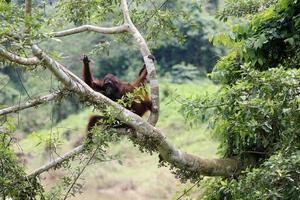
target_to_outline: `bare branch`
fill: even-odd
[[[77,154],[78,154],[84,151],[84,145],[80,145],[69,152],[60,157],[45,165],[35,170],[28,175],[28,177],[32,177],[37,176],[50,169],[54,167],[56,167],[65,161],[71,158]]]
[[[140,117],[111,100],[100,93],[93,90],[80,79],[74,75],[67,71],[68,70],[44,53],[42,51],[38,46],[34,45],[33,48],[33,53],[43,61],[46,67],[50,69],[57,78],[68,87],[72,88],[77,94],[86,98],[86,100],[96,105],[103,107],[110,106],[110,110],[113,116],[125,123],[137,131],[140,138],[151,138],[155,143],[154,149],[160,153],[164,160],[168,162],[173,166],[180,169],[190,171],[197,174],[212,176],[230,176],[236,174],[239,167],[238,161],[231,159],[204,159],[197,156],[185,153],[176,148],[173,144],[168,141],[162,132],[150,124],[146,122]],[[126,134],[134,134],[134,132],[126,132]]]
[[[57,91],[50,94],[40,97],[33,99],[18,105],[13,106],[6,108],[0,110],[0,115],[2,115],[15,112],[22,110],[39,105],[56,99],[60,98],[68,93],[66,92],[61,91]]]
[[[112,34],[123,33],[128,31],[128,25],[126,24],[123,25],[114,27],[101,27],[90,25],[84,25],[66,30],[58,32],[54,32],[51,34],[55,37],[61,37],[69,35],[71,35],[87,31],[90,32],[96,32],[104,34]]]
[[[40,63],[40,60],[36,57],[27,58],[21,57],[15,54],[9,52],[4,49],[5,48],[0,47],[0,57],[4,58],[10,61],[18,64],[27,65],[36,65]]]
[[[153,125],[157,123],[159,116],[159,87],[156,74],[153,57],[143,37],[133,23],[130,17],[127,2],[126,0],[121,0],[121,8],[123,12],[124,20],[129,26],[129,29],[133,36],[137,42],[140,48],[140,51],[143,56],[144,62],[145,62],[150,82],[151,94],[151,98],[153,106],[150,117],[149,116],[148,122]]]

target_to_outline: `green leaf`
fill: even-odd
[[[258,58],[258,63],[262,66],[264,63],[262,58]]]
[[[288,38],[283,41],[286,42],[287,44],[287,42],[291,45],[293,46],[295,43],[295,41],[293,37],[289,38]]]
[[[255,49],[261,48],[263,45],[263,44],[267,42],[267,38],[266,38],[265,34],[261,34],[263,35],[260,35],[259,39],[255,41],[254,46]]]

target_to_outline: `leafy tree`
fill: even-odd
[[[214,108],[214,113],[211,125],[214,129],[215,135],[221,140],[220,154],[225,157],[237,157],[245,168],[239,176],[222,179],[215,178],[210,181],[206,194],[201,198],[208,199],[296,199],[300,197],[299,182],[300,173],[299,168],[300,149],[299,98],[300,72],[298,68],[299,31],[298,22],[300,1],[288,0],[281,0],[276,4],[253,16],[251,20],[233,26],[232,31],[228,35],[215,38],[215,42],[222,41],[231,47],[230,53],[219,61],[210,77],[221,84],[221,90],[211,98],[195,98],[190,105],[195,105],[193,109],[185,109],[185,114],[189,119],[200,118],[199,113],[203,113],[208,108]]]
[[[1,175],[0,180],[0,192],[2,199],[7,199],[5,198],[13,197],[16,199],[34,199],[34,197],[43,193],[43,189],[35,178],[31,179],[27,178],[23,168],[19,166],[17,157],[10,145],[11,145],[12,139],[10,135],[16,128],[12,122],[12,118],[6,117],[1,116],[0,121],[1,121],[0,148],[0,168],[1,166],[0,175]]]
[[[195,80],[201,76],[201,75],[198,69],[194,66],[190,64],[181,63],[176,65],[175,65],[172,67],[173,69],[170,74],[171,74],[172,82],[178,83],[182,83],[186,81],[190,81]],[[202,77],[203,77],[205,73],[203,71]]]

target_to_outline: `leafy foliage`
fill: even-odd
[[[252,22],[246,22],[234,26],[229,36],[233,43],[238,44],[236,47],[237,49],[238,55],[242,61],[246,63],[250,62],[256,69],[266,70],[266,69],[283,65],[287,67],[297,68],[298,64],[299,50],[298,52],[299,44],[299,36],[298,32],[299,28],[299,5],[298,1],[279,1],[279,3],[260,13],[253,17]]]
[[[290,62],[291,56],[298,52],[296,42],[286,53],[284,49],[278,55],[277,51],[271,51],[277,47],[272,40],[263,42],[262,46],[267,45],[271,52],[268,54],[271,58],[265,59],[262,66],[253,58],[248,55],[259,55],[261,49],[257,49],[253,46],[241,54],[240,49],[244,49],[245,45],[252,41],[254,35],[262,35],[261,32],[265,32],[273,21],[277,22],[278,18],[277,15],[291,15],[289,11],[299,7],[298,1],[283,1],[278,2],[277,7],[271,8],[261,13],[250,22],[249,22],[252,32],[243,35],[244,40],[235,40],[235,45],[232,46],[232,52],[220,60],[211,76],[218,82],[223,84],[222,88],[214,98],[199,100],[195,99],[194,106],[203,110],[189,109],[185,111],[190,113],[187,117],[192,119],[200,113],[209,108],[215,107],[213,125],[222,142],[222,151],[224,156],[228,157],[237,155],[241,156],[246,153],[251,151],[270,155],[279,150],[289,149],[300,144],[298,135],[299,127],[298,121],[300,117],[298,107],[300,76],[298,69],[291,69]],[[254,23],[258,20],[259,16],[268,16],[264,22],[261,18],[260,23]],[[274,32],[287,30],[280,27],[274,28]],[[233,30],[238,30],[237,35],[244,33],[244,29],[235,29]],[[284,4],[287,12],[282,11]],[[274,16],[270,16],[271,10]],[[279,11],[278,13],[272,11],[274,10]],[[280,58],[275,61],[275,57]],[[263,28],[265,24],[267,28]],[[298,61],[293,59],[295,63]]]
[[[229,179],[224,180],[220,179],[209,180],[210,189],[208,189],[202,197],[202,199],[207,200],[230,199],[242,199],[244,200],[261,199],[265,200],[270,199],[298,199],[300,190],[300,151],[295,152],[290,154],[284,154],[280,153],[273,156],[265,162],[264,162],[262,166],[253,170],[248,170],[244,172],[245,174],[240,177],[239,180],[233,179]]]
[[[57,170],[61,168],[67,172],[65,176],[61,179],[62,180],[49,190],[44,189],[37,180],[36,177],[28,177],[21,166],[19,165],[19,161],[11,146],[14,143],[12,138],[9,136],[16,128],[12,121],[12,118],[1,118],[0,141],[0,187],[0,193],[2,198],[10,198],[19,200],[50,199],[65,199],[70,196],[75,196],[76,194],[81,192],[83,185],[80,177],[86,168],[93,160],[93,163],[98,162],[106,162],[117,158],[108,154],[107,149],[110,143],[119,141],[119,137],[117,137],[116,133],[105,127],[99,127],[94,129],[95,139],[95,144],[91,144],[87,145],[85,151],[66,160],[62,163],[56,166],[55,169]],[[40,141],[49,146],[55,146],[61,141],[56,141],[58,137],[55,138],[43,135],[34,134],[32,137],[39,137]]]
[[[299,168],[300,132],[299,91],[300,81],[299,58],[298,23],[300,0],[280,0],[277,4],[254,16],[251,21],[246,21],[233,27],[232,32],[219,36],[226,39],[225,43],[231,48],[230,53],[219,61],[211,76],[217,82],[223,84],[217,94],[206,97],[193,99],[189,108],[183,107],[184,115],[191,121],[196,118],[201,119],[205,111],[212,108],[214,115],[212,115],[211,126],[214,130],[214,134],[221,140],[220,152],[223,157],[236,157],[241,161],[244,171],[239,176],[225,179],[211,179],[207,190],[209,194],[203,199],[296,199],[300,196],[299,183]],[[214,38],[220,42],[221,38]]]
[[[299,100],[298,82],[300,75],[298,70],[285,70],[281,68],[272,69],[264,72],[245,67],[245,71],[241,74],[244,78],[229,88],[224,88],[224,95],[220,97],[220,103],[226,104],[218,108],[216,122],[219,134],[224,134],[223,148],[226,156],[241,155],[249,151],[265,152],[268,156],[279,149],[285,149],[298,144],[300,140],[297,133],[299,129],[298,121],[300,116],[298,109]]]
[[[1,117],[0,122],[1,120],[0,133],[0,193],[3,199],[12,198],[17,200],[28,199],[35,199],[38,195],[42,200],[43,194],[43,189],[39,183],[35,178],[29,179],[27,178],[23,168],[19,164],[18,159],[11,146],[12,142],[12,138],[8,135],[15,130],[15,126],[10,118]]]
[[[7,50],[8,50],[22,56],[27,56],[31,54],[27,50],[29,49],[31,40],[42,40],[45,38],[46,34],[41,33],[39,29],[43,29],[46,21],[42,9],[34,9],[31,16],[24,16],[24,11],[23,7],[15,3],[7,3],[7,1],[1,0],[0,3],[0,23],[1,29],[0,34],[1,38],[0,43],[1,46],[5,46]],[[27,31],[29,26],[31,32]],[[25,33],[21,35],[19,33]]]
[[[109,16],[114,13],[115,15],[117,11],[116,8],[119,4],[119,1],[113,0],[90,0],[88,1],[84,0],[81,0],[77,1],[58,1],[58,3],[54,6],[57,8],[58,12],[57,11],[58,16],[68,21],[68,22],[72,22],[76,25],[80,25],[91,22],[104,21]],[[121,11],[117,14],[121,15]]]
[[[222,11],[217,13],[217,17],[221,20],[226,21],[230,17],[246,17],[251,16],[259,11],[261,11],[269,7],[273,4],[279,1],[277,0],[225,0],[225,7]]]

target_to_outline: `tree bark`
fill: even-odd
[[[128,25],[124,24],[124,25],[113,27],[101,27],[90,25],[82,25],[82,26],[66,30],[57,32],[53,32],[52,35],[55,37],[62,37],[79,33],[87,31],[90,32],[96,32],[104,34],[112,34],[123,33],[128,31]]]
[[[12,62],[23,65],[36,65],[40,63],[40,60],[36,57],[27,58],[21,57],[15,54],[11,53],[7,51],[3,48],[0,47],[0,57],[4,58]]]

